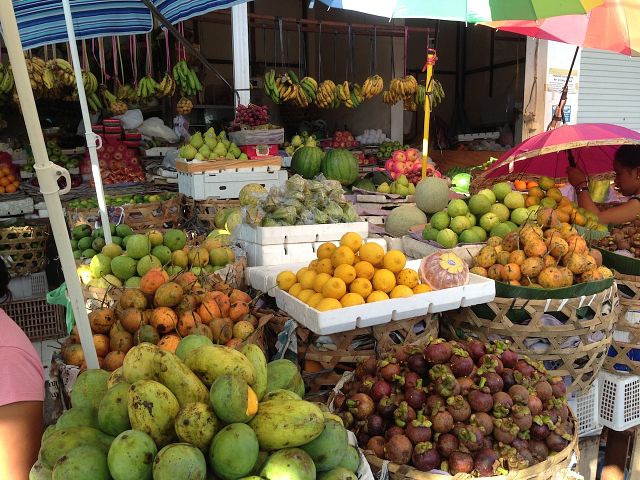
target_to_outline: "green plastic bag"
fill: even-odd
[[[66,283],[62,283],[57,289],[53,290],[48,293],[46,298],[48,303],[52,305],[60,305],[65,307],[66,313],[66,320],[67,333],[70,334],[75,324],[75,320],[71,303],[68,297],[67,292],[67,288]]]

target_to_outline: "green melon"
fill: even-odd
[[[424,212],[415,206],[406,205],[396,208],[390,212],[385,223],[385,232],[396,237],[400,237],[407,234],[410,228],[417,225],[422,225],[427,223],[427,218]]]
[[[447,208],[449,200],[449,186],[446,180],[436,177],[425,177],[416,187],[415,197],[417,207],[424,212],[430,214],[438,212]]]
[[[322,161],[321,170],[326,178],[339,181],[342,185],[347,186],[353,184],[358,177],[359,169],[357,160],[351,152],[345,149],[333,149],[326,153]]]
[[[319,147],[309,147],[305,146],[296,150],[292,158],[291,167],[294,173],[298,174],[307,179],[313,179],[321,172],[322,160],[324,153]]]

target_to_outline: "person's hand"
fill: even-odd
[[[578,186],[583,186],[589,182],[586,175],[583,171],[578,168],[574,167],[568,167],[566,173],[567,171],[567,177],[570,184],[575,188],[580,187]]]

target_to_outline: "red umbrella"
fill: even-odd
[[[591,124],[564,125],[552,130],[541,133],[526,140],[506,153],[481,176],[485,178],[504,177],[508,179],[517,179],[525,174],[529,177],[546,176],[557,179],[565,178],[567,168],[573,160],[577,166],[590,176],[612,172],[615,154],[620,146],[626,144],[640,144],[640,133],[617,125],[598,123]]]

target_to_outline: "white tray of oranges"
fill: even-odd
[[[434,291],[426,284],[420,283],[419,273],[420,260],[407,262],[405,255],[399,250],[392,250],[386,253],[380,245],[373,243],[364,244],[358,234],[351,232],[342,237],[339,247],[328,241],[317,250],[318,258],[309,264],[283,265],[276,277],[275,297],[278,307],[286,312],[294,319],[315,333],[323,335],[378,325],[393,321],[446,311],[489,301],[495,297],[495,284],[485,278],[470,273],[467,285]],[[276,266],[270,272],[271,278],[275,274]]]

